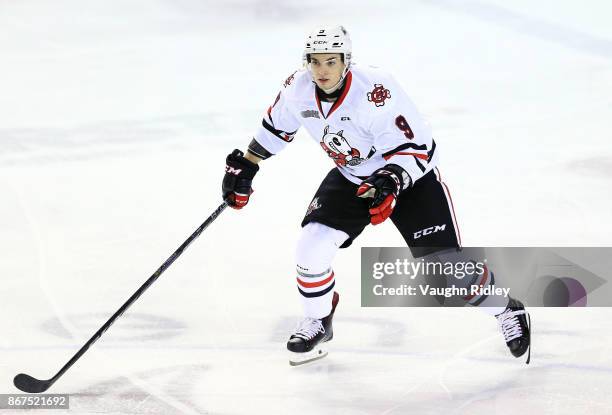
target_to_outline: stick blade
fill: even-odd
[[[30,376],[22,373],[15,376],[14,381],[14,385],[20,390],[29,393],[40,393],[44,392],[51,386],[51,382],[48,380],[39,380]]]

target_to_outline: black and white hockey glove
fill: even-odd
[[[379,224],[386,220],[393,212],[399,192],[410,185],[410,178],[402,167],[393,164],[389,164],[384,167],[377,170],[360,185],[357,191],[357,196],[364,198],[372,198],[369,211],[370,215],[370,220],[373,225]]]
[[[227,156],[226,161],[225,175],[222,184],[222,196],[229,206],[235,209],[240,209],[248,203],[250,195],[253,191],[252,186],[252,181],[259,169],[258,165],[245,158],[243,153],[236,148],[232,153]]]

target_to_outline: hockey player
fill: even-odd
[[[248,203],[253,179],[259,169],[258,163],[278,153],[292,140],[300,127],[304,128],[336,165],[323,180],[308,208],[302,223],[302,231],[296,251],[297,286],[302,302],[305,316],[287,342],[291,365],[300,364],[326,356],[321,344],[333,338],[332,319],[340,296],[334,291],[335,279],[332,261],[338,249],[348,247],[368,224],[378,225],[389,218],[402,235],[415,258],[435,254],[442,249],[459,252],[461,242],[450,196],[437,168],[438,150],[430,129],[404,91],[392,76],[378,69],[353,64],[351,39],[342,26],[317,30],[307,37],[303,54],[304,69],[294,72],[284,83],[282,89],[263,117],[262,125],[249,145],[246,154],[236,149],[226,158],[226,171],[222,185],[223,197],[232,208],[241,209]],[[481,297],[470,299],[470,304],[484,307],[496,315],[508,346],[514,356],[522,356],[529,349],[530,337],[526,311],[518,300]],[[481,275],[479,281],[486,285],[491,283],[489,275]],[[437,225],[438,232],[426,234],[420,231]]]

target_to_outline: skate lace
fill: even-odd
[[[513,340],[522,336],[522,328],[517,316],[521,315],[526,314],[525,310],[510,311],[508,310],[497,316],[498,321],[498,325],[504,336],[506,342]]]
[[[325,334],[325,330],[322,324],[321,320],[317,319],[309,318],[305,318],[296,327],[294,335],[301,337],[307,340],[310,340],[320,332]]]

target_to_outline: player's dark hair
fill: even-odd
[[[307,63],[311,63],[311,54],[307,54],[306,57]],[[345,63],[345,54],[340,52],[341,58],[342,63]]]

